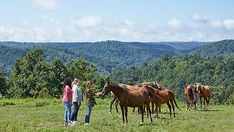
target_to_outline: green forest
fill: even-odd
[[[79,77],[84,84],[87,80],[93,80],[97,91],[101,90],[105,82],[104,78],[108,78],[117,83],[136,83],[152,81],[159,81],[165,87],[175,91],[177,99],[183,101],[183,89],[185,84],[191,84],[196,82],[200,82],[205,85],[210,85],[212,88],[212,102],[216,104],[234,104],[234,40],[224,40],[223,41],[204,43],[176,43],[148,43],[128,42],[110,41],[90,43],[55,43],[54,45],[46,44],[36,44],[26,43],[18,45],[20,43],[11,43],[11,45],[2,44],[0,51],[1,57],[0,61],[1,66],[0,75],[0,90],[1,96],[8,98],[26,98],[30,97],[37,98],[44,98],[53,97],[60,98],[62,94],[62,85],[63,79],[67,76],[74,78]]]
[[[31,50],[35,48],[39,48],[43,49],[45,56],[45,60],[51,63],[55,57],[59,58],[64,64],[70,61],[78,58],[82,58],[95,65],[98,72],[102,74],[110,74],[119,68],[123,68],[140,65],[146,62],[153,61],[159,58],[163,54],[177,54],[181,52],[181,50],[189,50],[203,44],[203,42],[172,42],[168,43],[164,42],[152,43],[128,42],[112,41],[100,41],[102,42],[84,43],[86,42],[68,43],[70,42],[64,43],[38,43],[6,42],[0,42],[0,53],[1,57],[0,62],[0,68],[9,76],[13,67],[16,58],[23,58],[29,50]]]
[[[179,57],[166,55],[162,57],[158,60],[149,64],[146,63],[139,67],[133,67],[126,69],[121,69],[111,75],[111,79],[116,82],[128,83],[131,82],[138,83],[140,82],[159,81],[164,87],[175,90],[177,97],[181,100],[183,100],[183,92],[185,84],[192,84],[196,82],[200,82],[205,85],[209,85],[212,86],[212,98],[214,102],[218,104],[227,103],[234,103],[234,55],[228,55],[216,57],[217,56],[205,58],[195,55],[181,56]]]

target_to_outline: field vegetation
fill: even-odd
[[[166,105],[162,107],[162,112],[159,119],[154,118],[151,124],[150,121],[145,115],[145,120],[144,124],[140,125],[140,115],[136,112],[132,113],[132,109],[128,107],[129,123],[124,125],[122,122],[122,118],[120,113],[116,113],[115,109],[113,109],[112,113],[109,113],[109,106],[110,98],[100,99],[97,100],[97,104],[94,108],[93,112],[91,116],[91,122],[89,126],[84,126],[83,122],[86,111],[86,105],[84,100],[78,115],[78,121],[82,124],[75,126],[63,127],[63,121],[64,109],[63,104],[60,99],[39,99],[29,98],[27,99],[0,99],[0,131],[68,131],[120,131],[118,132],[127,131],[187,131],[225,131],[229,132],[234,130],[234,105],[211,105],[209,110],[205,111],[198,110],[198,111],[193,110],[189,111],[185,111],[185,105],[181,102],[179,102],[179,106],[182,110],[180,111],[176,108],[176,118],[170,119],[168,111]]]

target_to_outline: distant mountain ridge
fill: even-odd
[[[220,41],[214,42],[207,43],[207,44],[196,48],[190,51],[190,54],[197,54],[203,57],[219,56],[221,55],[230,54],[234,53],[234,40],[224,40]]]
[[[0,63],[0,69],[2,69],[9,75],[12,67],[16,58],[21,58],[25,55],[27,51],[33,48],[39,47],[43,49],[45,53],[46,60],[50,62],[56,57],[60,58],[64,63],[68,62],[69,60],[73,60],[78,58],[82,58],[96,65],[99,72],[106,74],[110,74],[117,69],[130,67],[132,66],[136,66],[156,60],[162,55],[167,54],[175,55],[188,53],[189,54],[196,54],[206,56],[206,50],[211,48],[215,52],[209,51],[210,55],[214,53],[222,54],[229,53],[233,53],[233,40],[222,40],[224,41],[213,42],[215,43],[195,42],[129,42],[111,41],[89,42],[52,42],[44,43],[22,42],[0,42],[1,47],[0,52],[1,56]],[[224,47],[228,46],[228,48]],[[219,53],[219,49],[221,49]],[[224,45],[221,44],[224,43]]]

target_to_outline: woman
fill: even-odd
[[[92,109],[96,103],[95,98],[95,94],[91,88],[92,88],[92,82],[90,81],[89,80],[86,84],[86,88],[84,92],[84,93],[86,97],[87,108],[87,112],[85,116],[85,121],[84,125],[89,125],[91,113],[92,111]]]
[[[69,77],[65,78],[64,83],[63,90],[64,88],[63,93],[64,93],[63,96],[63,100],[62,100],[64,103],[65,108],[64,121],[65,121],[64,126],[71,126],[72,124],[70,120],[71,116],[71,110],[72,94],[71,83],[71,79],[72,78]]]
[[[72,91],[73,95],[72,93],[73,97],[72,95],[72,100],[74,108],[71,118],[71,120],[75,126],[76,122],[77,124],[77,116],[79,109],[81,105],[82,97],[82,93],[79,87],[80,81],[79,79],[75,78],[73,82]]]

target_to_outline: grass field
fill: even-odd
[[[110,99],[98,99],[97,102],[98,105],[94,107],[91,117],[91,122],[89,126],[80,125],[71,127],[64,127],[63,124],[64,107],[61,101],[57,99],[33,99],[0,99],[0,132],[11,131],[78,131],[115,131],[119,132],[132,131],[145,131],[143,132],[152,131],[186,131],[184,132],[193,131],[203,132],[212,131],[219,131],[226,132],[234,131],[234,106],[217,105],[211,105],[209,111],[185,111],[185,107],[183,103],[179,103],[179,107],[183,110],[180,111],[176,108],[176,118],[170,119],[166,105],[162,109],[163,113],[158,116],[160,116],[159,120],[154,118],[153,123],[150,123],[150,120],[145,117],[145,121],[143,125],[138,125],[141,121],[140,115],[131,112],[132,108],[129,108],[129,122],[127,125],[122,123],[122,119],[121,114],[116,113],[114,109],[110,115],[108,111]],[[84,118],[86,110],[86,105],[83,103],[78,115],[78,121],[83,123]]]

